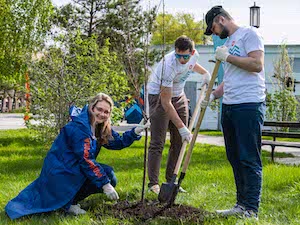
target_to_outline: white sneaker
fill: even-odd
[[[81,215],[86,213],[86,211],[82,209],[81,209],[79,204],[75,205],[71,205],[69,209],[68,208],[67,212],[75,215]]]
[[[151,191],[158,195],[160,191],[160,186],[157,184],[152,186],[149,188],[149,191]]]
[[[244,214],[246,211],[244,207],[240,205],[236,204],[233,208],[225,210],[216,210],[216,213],[223,216],[238,215],[244,215]]]

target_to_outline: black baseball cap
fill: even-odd
[[[211,35],[212,33],[211,28],[212,30],[213,19],[218,15],[221,13],[228,13],[221,7],[223,6],[215,6],[211,8],[207,13],[205,17],[206,22],[207,26],[206,30],[204,34],[207,35]]]

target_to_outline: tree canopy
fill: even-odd
[[[45,36],[49,28],[49,18],[51,17],[52,9],[52,5],[51,0],[0,0],[0,80],[0,90],[6,91],[12,89],[19,89],[23,87],[24,81],[24,75],[26,67],[25,60],[27,57],[31,57],[32,52],[38,50],[43,44]]]
[[[202,20],[196,22],[193,14],[181,13],[177,13],[176,15],[168,14],[159,14],[155,22],[155,28],[153,33],[152,42],[150,42],[154,45],[160,45],[164,43],[167,44],[174,44],[177,37],[181,35],[185,35],[191,38],[197,44],[205,44],[207,40],[205,35],[204,37],[204,25]]]
[[[34,128],[44,133],[47,138],[54,138],[59,131],[68,121],[69,116],[68,114],[70,105],[74,105],[81,107],[88,103],[87,100],[99,92],[103,92],[108,94],[116,101],[122,99],[128,90],[127,80],[121,64],[118,60],[116,54],[109,51],[109,42],[107,41],[105,46],[100,49],[96,42],[97,37],[93,35],[83,39],[79,31],[77,34],[66,37],[67,41],[64,49],[52,46],[44,50],[43,54],[30,64],[30,71],[32,102],[31,107],[33,113],[39,115],[38,119],[39,123]]]
[[[97,42],[100,47],[104,45],[108,38],[110,43],[109,50],[117,53],[118,58],[122,62],[124,70],[128,77],[130,89],[130,94],[135,95],[139,92],[142,85],[147,78],[145,69],[149,65],[154,63],[147,49],[150,43],[150,38],[149,34],[152,30],[156,14],[156,7],[151,7],[147,10],[143,10],[141,6],[141,0],[137,0],[133,1],[129,0],[104,0],[100,1],[92,0],[73,0],[73,3],[64,6],[56,10],[56,15],[54,23],[61,28],[69,32],[75,32],[79,29],[83,36],[89,37],[94,34],[98,37]],[[141,49],[143,53],[138,55],[135,49]],[[147,66],[145,64],[147,61]]]

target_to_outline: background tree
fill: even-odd
[[[23,89],[25,80],[24,75],[27,68],[25,61],[26,58],[30,57],[33,52],[38,50],[43,43],[45,35],[49,28],[49,21],[52,11],[52,5],[51,0],[0,0],[0,80],[0,88],[5,94],[8,90],[15,89],[14,94],[15,93]]]
[[[32,112],[38,115],[38,119],[39,123],[31,127],[43,133],[45,138],[52,140],[63,126],[67,123],[69,117],[68,112],[71,105],[82,107],[86,104],[89,98],[99,92],[104,92],[110,95],[114,101],[121,99],[128,90],[126,75],[123,71],[122,66],[117,59],[116,54],[109,51],[109,42],[107,41],[105,46],[100,49],[96,41],[98,37],[94,36],[83,39],[79,31],[76,36],[69,37],[65,45],[65,49],[52,46],[44,51],[43,55],[36,59],[30,66],[31,89],[32,97]]]
[[[130,88],[128,95],[137,96],[146,78],[146,67],[153,64],[154,57],[158,51],[148,52],[149,40],[150,36],[148,35],[152,30],[156,12],[156,7],[149,7],[145,11],[141,5],[141,0],[104,0],[100,1],[92,0],[73,0],[73,3],[57,9],[57,15],[54,21],[56,25],[72,32],[79,28],[83,36],[90,37],[93,33],[98,36],[97,42],[100,47],[105,45],[105,40],[108,38],[110,42],[109,50],[117,53],[118,59],[122,62],[124,70],[128,77]],[[143,51],[135,51],[140,48]]]
[[[177,13],[176,15],[168,14],[162,15],[164,14],[159,14],[155,22],[155,28],[153,33],[152,42],[153,45],[159,45],[163,44],[163,40],[164,40],[163,36],[165,35],[165,44],[174,44],[177,37],[181,35],[185,35],[191,38],[197,44],[206,44],[207,40],[204,34],[204,28],[203,24],[203,20],[195,21],[193,14],[181,13]]]
[[[49,37],[50,41],[45,47],[41,56],[31,63],[30,70],[32,97],[32,112],[39,115],[39,123],[33,127],[40,130],[51,140],[68,120],[68,107],[72,104],[82,106],[90,96],[101,91],[111,95],[117,104],[127,95],[131,95],[139,92],[147,74],[148,58],[149,33],[155,16],[154,9],[146,12],[139,6],[140,1],[112,0],[97,1],[93,0],[73,0],[72,3],[55,9],[52,19],[52,28]],[[121,106],[113,116],[120,118],[123,112]]]
[[[292,67],[293,63],[293,59],[289,56],[287,47],[284,43],[280,47],[281,52],[279,58],[274,63],[274,75],[270,78],[273,82],[273,86],[274,92],[267,94],[267,113],[266,115],[269,120],[282,121],[296,121],[296,113],[297,105],[299,104],[294,94],[294,77]]]
[[[154,6],[153,8],[149,7],[148,11],[144,11],[139,4],[140,1],[133,1],[125,0],[123,6],[123,10],[119,13],[118,17],[120,21],[124,21],[124,24],[122,25],[123,35],[120,36],[121,42],[125,44],[116,50],[121,52],[120,57],[122,60],[127,77],[129,78],[131,90],[130,94],[136,98],[140,96],[140,91],[142,87],[148,79],[149,71],[148,67],[154,64],[153,57],[157,52],[149,50],[150,40],[150,33],[152,32],[155,18],[156,14],[156,9]],[[116,12],[111,12],[111,15],[116,15]],[[122,27],[116,27],[117,30]]]
[[[80,8],[76,7],[76,5],[75,5],[71,3],[58,7],[54,7],[54,11],[53,16],[51,22],[52,27],[50,36],[54,39],[56,37],[63,33],[71,33],[76,34],[78,30],[84,30],[80,27],[82,26],[80,11]]]

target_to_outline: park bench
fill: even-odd
[[[289,147],[300,148],[300,142],[296,143],[297,142],[286,142],[276,141],[276,138],[299,138],[300,140],[300,132],[296,132],[300,129],[300,122],[281,122],[265,121],[264,123],[264,127],[262,132],[262,136],[269,136],[273,137],[273,141],[267,140],[262,140],[262,145],[270,145],[272,149],[271,154],[272,162],[274,162],[274,154],[275,148],[276,146]],[[283,128],[283,127],[287,128],[291,128],[293,129],[289,129],[287,132],[281,131],[277,131],[273,129],[269,129],[274,127],[278,129],[279,128]],[[289,130],[295,130],[297,131],[295,132]]]

